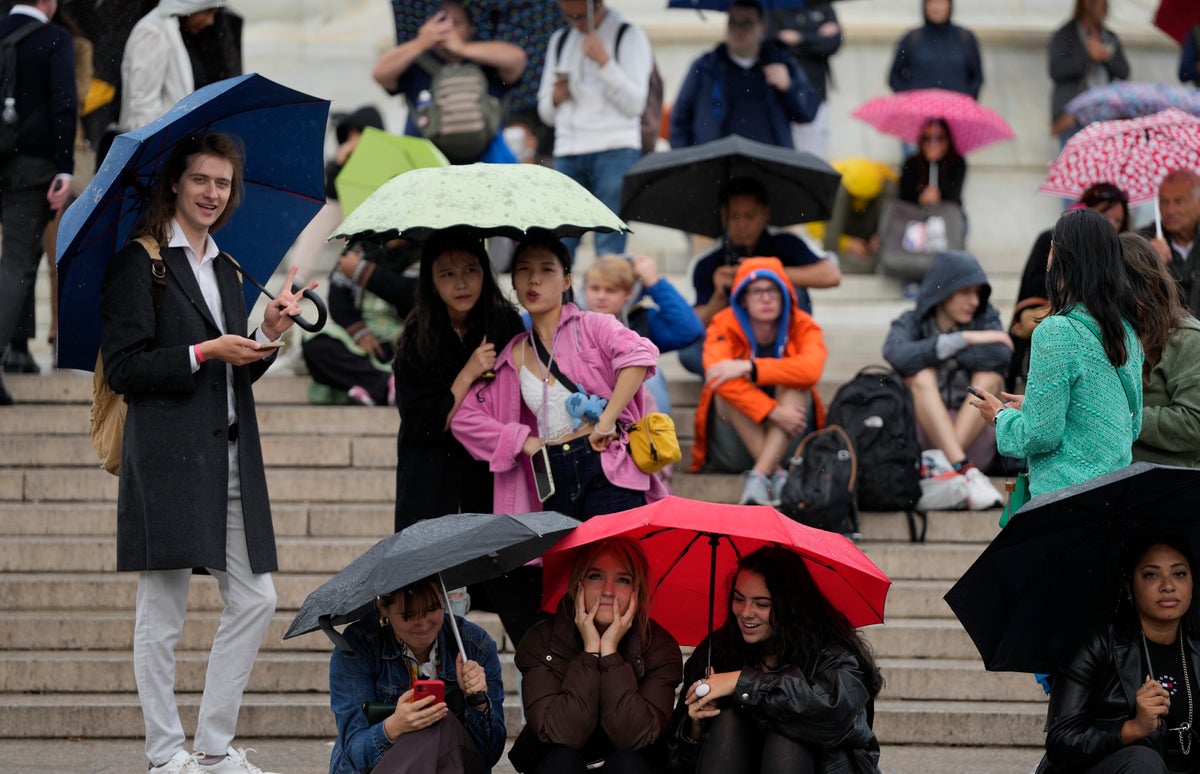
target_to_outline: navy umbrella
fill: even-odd
[[[1200,470],[1138,463],[1082,484],[1037,497],[1023,507],[944,597],[976,645],[988,670],[1053,673],[1091,632],[1110,621],[1122,591],[1120,566],[1126,545],[1141,538],[1174,537],[1190,546],[1193,556],[1200,556]]]
[[[255,73],[207,85],[189,95],[152,123],[117,137],[94,179],[63,215],[58,241],[59,329],[57,360],[58,367],[92,370],[100,344],[99,293],[108,259],[130,240],[131,233],[146,206],[155,176],[177,142],[200,132],[218,131],[238,136],[246,147],[245,190],[241,204],[215,238],[221,249],[238,260],[245,272],[247,308],[252,306],[260,290],[254,283],[265,283],[297,236],[324,203],[323,147],[329,102],[283,86]]]
[[[420,521],[382,540],[307,597],[285,635],[285,639],[321,629],[340,647],[341,639],[334,626],[355,621],[372,610],[377,597],[427,577],[439,575],[444,585],[453,588],[495,578],[517,569],[534,559],[579,525],[579,521],[556,512],[540,512],[522,515],[454,514]]]

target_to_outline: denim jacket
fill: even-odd
[[[410,686],[409,670],[391,630],[380,628],[374,616],[368,616],[345,629],[344,636],[354,653],[334,649],[330,665],[330,700],[338,731],[330,762],[329,774],[354,774],[370,771],[394,744],[386,738],[383,721],[371,726],[362,708],[364,702],[394,703]],[[467,660],[475,660],[485,669],[489,706],[483,712],[467,706],[459,717],[490,769],[499,759],[507,739],[504,717],[504,694],[501,669],[495,641],[478,625],[457,616]],[[437,676],[449,685],[456,681],[455,659],[457,648],[448,626],[444,625],[438,635],[437,652],[443,654]]]

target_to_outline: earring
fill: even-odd
[[[381,613],[378,620],[380,628],[386,628],[389,626],[389,622],[388,618]]]

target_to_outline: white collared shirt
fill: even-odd
[[[204,255],[200,257],[192,247],[177,221],[173,218],[171,223],[172,231],[168,246],[182,248],[199,286],[205,302],[221,334],[226,333],[222,302],[215,273],[215,261],[220,251],[210,234],[205,234]],[[232,424],[237,420],[236,405],[233,388],[233,378],[232,365],[226,362],[227,402],[228,423]],[[188,347],[192,373],[199,370],[199,363],[196,358],[195,347]]]
[[[49,19],[41,10],[34,6],[23,4],[17,4],[11,9],[10,14],[23,14],[34,18],[44,23],[48,23]]]

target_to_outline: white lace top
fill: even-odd
[[[573,418],[568,414],[565,403],[571,392],[558,381],[548,385],[544,385],[541,377],[522,364],[520,371],[520,383],[522,398],[525,404],[538,419],[539,431],[546,442],[553,442],[572,433]],[[547,388],[545,394],[548,404],[543,415],[543,387]]]

